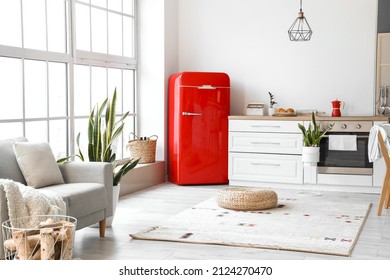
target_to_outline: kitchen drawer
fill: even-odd
[[[295,155],[258,154],[236,153],[231,152],[229,155],[229,180],[250,181],[284,183],[303,184],[303,166],[301,156]]]
[[[229,120],[229,131],[236,132],[267,132],[276,133],[280,132],[281,133],[301,133],[298,127],[298,123],[304,123],[297,121],[282,121],[254,120]]]
[[[302,134],[288,134],[266,133],[258,133],[236,132],[229,132],[229,151],[234,152],[255,152],[270,153],[293,154],[302,154]]]

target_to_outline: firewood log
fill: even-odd
[[[54,230],[52,234],[53,238],[54,238],[55,242],[67,240],[65,239],[68,239],[66,232],[68,230],[64,228],[59,229],[61,230]]]
[[[14,231],[12,234],[16,249],[18,258],[21,260],[27,260],[31,257],[32,249],[29,242],[28,243],[27,235],[27,231],[24,231],[20,230],[18,231]]]
[[[12,252],[16,251],[16,247],[15,243],[13,239],[8,239],[4,241],[4,248],[8,251]]]
[[[74,224],[70,223],[67,222],[65,226],[64,224],[64,228],[66,233],[67,239],[63,240],[63,244],[62,249],[63,247],[62,256],[61,260],[71,260],[73,248],[74,230]]]
[[[54,239],[52,236],[53,229],[51,228],[44,228],[42,229],[41,230],[41,259],[44,260],[53,260],[54,258],[55,253],[54,246],[55,244]]]

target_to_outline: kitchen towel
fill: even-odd
[[[348,151],[357,151],[357,136],[355,135],[329,135],[329,150]]]
[[[388,135],[390,135],[390,124],[382,124],[380,125],[375,125],[371,128],[369,136],[368,147],[368,154],[369,162],[373,162],[382,158],[382,156],[378,139],[378,135],[379,131],[381,133],[384,140],[386,146],[389,151],[390,151],[390,143]]]

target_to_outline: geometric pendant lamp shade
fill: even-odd
[[[289,37],[291,41],[309,41],[311,38],[313,32],[311,29],[309,24],[304,16],[304,14],[302,10],[302,0],[300,0],[300,12],[298,13],[298,17],[291,26],[288,31]]]

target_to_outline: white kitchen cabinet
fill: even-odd
[[[269,133],[230,132],[229,135],[229,151],[240,152],[246,152],[251,153],[255,152],[262,153],[269,153],[292,154],[302,154],[302,136],[298,134]]]
[[[382,185],[385,171],[384,159],[374,162],[373,175],[317,174],[317,166],[305,166],[302,162],[302,134],[298,127],[298,123],[307,126],[310,122],[310,117],[282,118],[267,116],[256,117],[246,116],[231,116],[229,120],[229,180],[231,185],[254,186],[259,187],[263,186],[302,189],[320,188],[324,190],[379,193]],[[319,117],[318,121],[323,123],[339,121],[372,121],[377,124],[390,122],[388,116],[381,117],[341,117],[336,119],[331,117]]]
[[[266,154],[258,153],[239,153],[231,152],[229,155],[229,179],[236,181],[250,181],[269,182],[286,183],[303,184],[303,169],[301,156],[297,155]]]
[[[236,182],[242,182],[245,186],[245,182],[267,182],[282,183],[303,184],[303,167],[301,158],[302,148],[302,135],[298,127],[299,121],[265,120],[229,120],[229,180]]]
[[[276,133],[295,133],[299,134],[300,132],[297,121],[280,121],[274,120],[276,121],[266,120],[229,120],[229,131],[246,132],[253,132]]]

